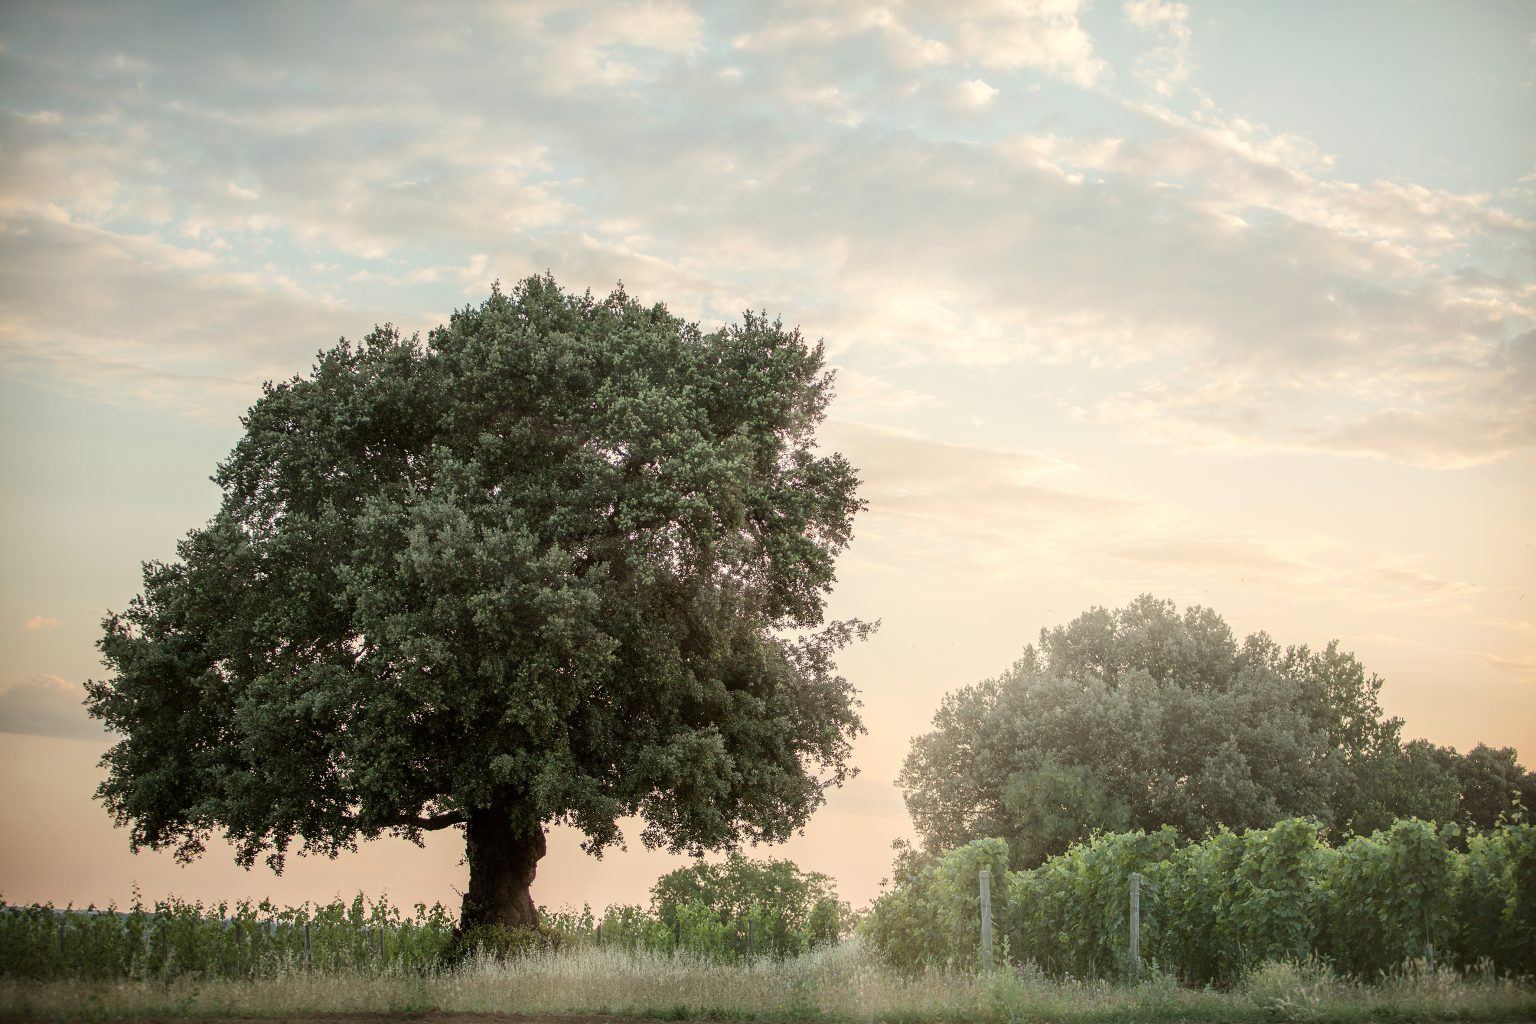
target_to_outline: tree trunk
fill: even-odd
[[[470,810],[465,829],[469,884],[463,899],[460,928],[466,930],[477,925],[493,924],[511,927],[537,927],[538,921],[530,890],[538,862],[547,850],[542,825],[505,809],[490,808]]]

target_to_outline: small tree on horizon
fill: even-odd
[[[717,914],[722,923],[738,920],[756,911],[773,916],[780,933],[763,938],[776,942],[783,953],[793,942],[804,941],[813,945],[837,940],[852,912],[847,903],[839,899],[833,879],[823,873],[802,871],[794,862],[786,859],[750,859],[734,852],[720,864],[700,863],[679,868],[660,877],[651,889],[653,914],[670,928],[678,921],[680,909],[697,906],[705,907]]]
[[[641,815],[645,845],[692,853],[788,838],[850,773],[851,738],[862,730],[853,688],[835,672],[834,654],[869,627],[823,621],[824,603],[859,509],[856,472],[840,454],[818,454],[813,435],[833,394],[821,347],[759,314],[711,333],[617,291],[604,300],[564,293],[547,275],[458,312],[423,343],[387,327],[321,352],[311,374],[269,385],[243,421],[245,434],[213,477],[224,493],[218,514],[179,542],[176,561],[145,563],[143,594],[105,620],[100,646],[111,677],[87,683],[89,712],[123,737],[105,754],[99,796],[137,848],[170,849],[185,862],[221,831],[247,868],[261,855],[279,872],[289,850],[331,856],[386,833],[419,842],[424,831],[464,828],[469,876],[460,925],[537,923],[530,888],[551,822],[575,825],[592,854],[621,841],[620,817]]]

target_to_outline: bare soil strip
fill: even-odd
[[[221,1024],[419,1024],[543,1024],[656,1024],[640,1018],[605,1015],[548,1013],[533,1014],[494,1012],[468,1012],[428,1010],[392,1012],[345,1012],[286,1015],[271,1017],[246,1017],[197,1015],[113,1018],[106,1024],[197,1024],[200,1020]],[[72,1018],[53,1018],[64,1022]]]

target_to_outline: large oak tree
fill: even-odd
[[[423,343],[387,327],[321,352],[311,374],[268,386],[243,421],[246,433],[213,478],[224,493],[217,516],[179,542],[177,560],[145,564],[143,594],[106,620],[101,646],[111,677],[88,685],[88,709],[123,737],[106,755],[99,795],[138,847],[169,848],[188,860],[221,831],[247,867],[262,853],[277,871],[289,850],[334,855],[364,839],[463,827],[470,873],[461,923],[534,924],[530,886],[551,823],[574,824],[593,853],[621,840],[620,818],[641,815],[645,844],[692,852],[788,837],[847,775],[858,700],[832,659],[865,626],[823,622],[823,605],[860,503],[853,467],[813,443],[832,391],[820,346],[758,314],[711,333],[617,292],[603,300],[568,294],[544,276],[457,313]]]

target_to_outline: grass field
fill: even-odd
[[[943,1021],[1418,1021],[1422,1020],[1513,1021],[1536,1019],[1536,989],[1497,978],[1433,975],[1416,969],[1371,985],[1342,981],[1317,966],[1268,964],[1231,991],[1182,989],[1169,978],[1155,977],[1138,985],[1060,982],[1013,970],[984,975],[932,971],[908,977],[883,966],[855,939],[796,959],[731,966],[688,957],[598,948],[539,954],[505,963],[482,959],[449,971],[422,973],[391,971],[326,973],[295,971],[257,980],[179,978],[174,980],[0,982],[0,1012],[9,1017],[105,1020],[133,1018],[216,1017],[289,1018],[317,1013],[362,1014],[438,1011],[477,1013],[601,1013],[657,1019],[938,1022]]]

